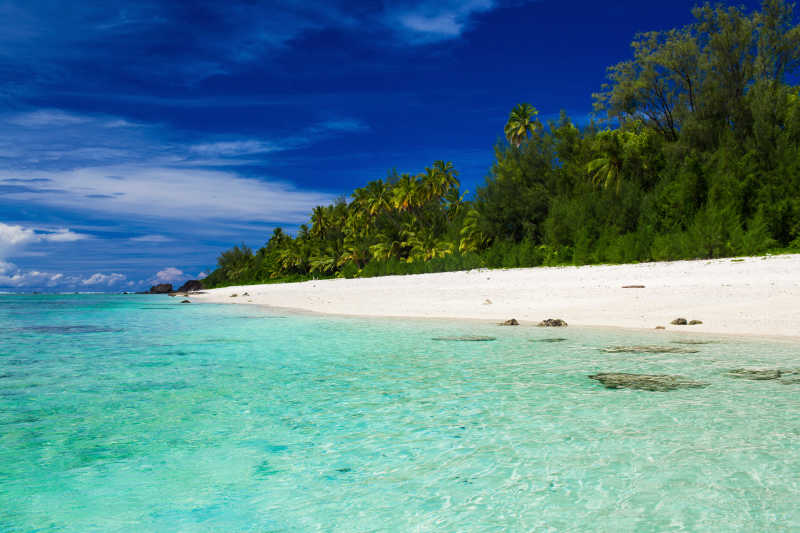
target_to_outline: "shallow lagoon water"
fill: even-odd
[[[180,305],[176,299],[159,296],[44,295],[0,297],[0,532],[16,531],[799,531],[800,520],[800,384],[730,378],[725,372],[738,368],[800,368],[800,343],[623,330],[511,328],[470,322],[389,320],[293,315],[261,308],[224,305]],[[707,388],[658,392],[607,389],[586,376],[599,372],[675,374],[710,383]],[[625,346],[679,346],[686,341],[717,341],[687,346],[698,353],[609,353],[605,348]],[[438,341],[463,337],[495,337],[491,342]]]

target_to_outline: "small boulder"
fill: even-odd
[[[189,301],[191,300],[183,300],[179,303],[186,304],[192,303]]]
[[[236,293],[234,293],[229,296],[231,297],[238,297],[238,294]]]
[[[626,289],[635,288],[645,288],[645,285],[624,285],[626,286],[622,286],[622,288]]]
[[[688,325],[699,325],[703,324],[703,322],[699,320],[692,320],[688,322]]]
[[[679,389],[694,388],[698,388],[708,386],[708,383],[701,382],[690,380],[682,376],[668,375],[654,375],[623,373],[597,373],[599,374],[590,375],[589,378],[599,381],[607,388],[613,389],[622,388],[652,391],[667,391]]]
[[[249,293],[246,292],[242,294],[243,297],[247,297],[250,296]]]
[[[688,323],[688,321],[684,318],[677,318],[670,323],[673,325],[687,325]]]
[[[664,330],[666,329],[665,326],[656,326],[655,330]]]
[[[514,318],[502,322],[497,325],[506,326],[518,326],[519,322]]]
[[[485,305],[491,305],[492,303],[493,302],[489,299],[485,299],[484,303],[482,304]]]
[[[557,319],[549,318],[542,321],[538,324],[538,327],[567,327],[568,325],[563,319]]]

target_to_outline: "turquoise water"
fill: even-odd
[[[709,344],[676,344],[672,341],[710,339],[696,335],[569,328],[558,330],[445,321],[397,321],[291,315],[247,306],[181,305],[176,299],[160,296],[0,296],[0,532],[35,531],[695,531],[800,531],[800,384],[734,379],[724,373],[733,368],[800,367],[800,345],[787,342],[720,338]],[[586,376],[601,371],[679,374],[710,383],[707,388],[658,392],[606,389]],[[653,345],[691,349],[698,353],[609,353],[601,349],[622,345]],[[433,341],[463,335],[497,337],[489,342]]]

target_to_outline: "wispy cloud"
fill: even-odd
[[[360,132],[369,131],[369,127],[367,124],[360,120],[352,118],[342,118],[340,119],[331,119],[312,126],[308,128],[308,132],[315,133],[340,132]]]
[[[225,157],[268,153],[282,150],[283,148],[277,144],[273,143],[253,140],[242,140],[238,141],[224,141],[194,145],[189,147],[190,150],[204,156],[219,157]]]
[[[491,10],[495,5],[494,0],[438,1],[423,0],[409,5],[388,9],[385,15],[385,19],[388,25],[392,27],[402,36],[412,43],[426,43],[452,39],[460,36],[468,27],[472,17],[477,14]]]
[[[9,123],[21,126],[36,128],[81,124],[90,121],[87,117],[55,109],[43,109],[35,111],[13,115],[7,119]]]
[[[190,220],[260,221],[294,223],[302,221],[314,206],[331,201],[334,195],[300,190],[288,183],[270,176],[257,177],[243,176],[231,169],[238,165],[260,163],[273,152],[308,146],[334,135],[345,135],[367,130],[367,125],[355,118],[339,118],[316,122],[304,128],[295,136],[274,141],[267,139],[216,139],[205,142],[180,142],[176,133],[158,125],[134,124],[120,117],[73,114],[49,109],[0,116],[0,186],[4,199],[83,212],[101,213],[116,217],[135,216]],[[51,235],[39,234],[37,239],[63,242],[77,237],[73,234],[58,232]],[[109,135],[109,124],[131,124]],[[47,128],[38,127],[48,121],[51,125]]]
[[[163,243],[172,242],[174,239],[168,237],[163,235],[157,234],[147,234],[149,235],[144,235],[130,238],[129,240],[133,242],[144,243]]]
[[[46,173],[63,192],[59,194],[41,194],[46,188],[33,183],[26,190],[6,193],[5,199],[28,202],[86,212],[93,212],[116,216],[138,216],[200,221],[224,220],[300,222],[306,218],[312,207],[332,201],[333,195],[299,190],[287,183],[242,177],[228,171],[134,164],[105,167],[88,167],[65,171],[56,171]],[[125,180],[110,180],[107,175],[123,175]],[[99,198],[87,202],[86,195],[93,195]]]
[[[81,284],[85,286],[98,285],[105,285],[110,286],[126,280],[126,276],[118,273],[107,274],[99,273],[95,273],[88,278],[81,281]]]
[[[301,148],[338,134],[356,133],[369,131],[369,126],[363,121],[353,118],[341,118],[328,120],[312,124],[304,128],[296,135],[282,137],[278,140],[239,139],[233,140],[222,140],[214,142],[197,144],[189,146],[190,151],[205,157],[215,157],[219,158],[260,155]],[[197,160],[192,162],[197,164]]]

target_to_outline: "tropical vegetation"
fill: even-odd
[[[765,0],[759,11],[747,12],[738,7],[706,4],[694,9],[694,21],[683,28],[637,34],[632,44],[632,57],[609,68],[607,84],[594,97],[595,119],[579,127],[565,114],[542,125],[535,107],[525,103],[514,106],[504,129],[505,138],[495,145],[495,160],[484,183],[470,199],[461,191],[457,170],[451,162],[437,161],[417,174],[392,173],[355,190],[350,198],[314,208],[309,222],[292,236],[277,228],[264,246],[255,251],[242,244],[224,252],[206,282],[208,286],[307,279],[311,277],[350,277],[429,272],[475,268],[628,262],[721,257],[788,249],[800,251],[800,103],[798,79],[800,72],[800,28],[792,5],[782,0]]]

